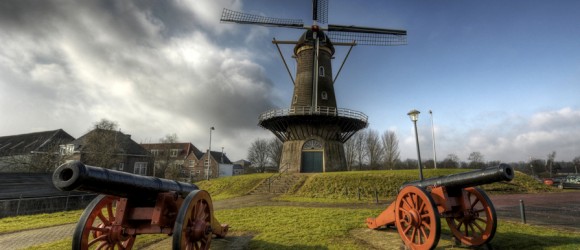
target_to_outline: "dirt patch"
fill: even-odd
[[[241,250],[248,249],[248,245],[251,240],[254,236],[254,234],[249,232],[229,232],[225,238],[213,238],[211,241],[210,249],[215,250]],[[144,250],[172,249],[172,237],[168,237],[168,238],[141,249]]]

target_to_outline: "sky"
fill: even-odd
[[[0,6],[0,136],[28,133],[62,128],[77,139],[102,119],[114,121],[138,143],[155,143],[167,135],[175,133],[181,142],[191,142],[201,150],[208,149],[212,125],[211,150],[223,150],[232,161],[246,158],[249,145],[257,138],[271,139],[274,135],[257,125],[259,114],[273,109],[290,107],[292,83],[272,39],[296,41],[304,30],[223,23],[219,21],[223,8],[272,17],[304,19],[305,24],[311,24],[311,1],[224,0],[156,1],[58,1],[2,0]],[[569,161],[580,154],[580,28],[579,1],[569,0],[555,1],[513,0],[468,1],[454,0],[422,1],[415,0],[363,1],[329,0],[328,23],[408,30],[407,46],[354,46],[335,84],[338,107],[364,112],[369,118],[369,128],[381,133],[389,129],[398,135],[401,159],[417,159],[413,126],[407,114],[411,109],[422,112],[417,123],[422,160],[433,159],[433,130],[438,161],[453,153],[465,162],[470,152],[480,152],[486,161],[527,161],[531,158],[546,159],[548,154],[555,150],[557,161]],[[335,75],[349,47],[337,47],[333,66]],[[282,45],[283,54],[291,70],[295,70],[291,45]]]

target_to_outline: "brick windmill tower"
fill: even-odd
[[[306,30],[297,41],[272,41],[277,46],[281,44],[295,44],[293,57],[298,61],[295,81],[281,52],[282,58],[294,85],[294,89],[290,108],[271,110],[261,114],[259,118],[259,125],[275,134],[283,143],[283,149],[280,167],[280,171],[296,172],[325,172],[346,170],[346,161],[343,144],[358,131],[368,126],[368,117],[362,112],[337,107],[337,103],[334,89],[334,83],[340,71],[333,77],[331,60],[335,51],[335,46],[350,46],[349,53],[355,45],[372,45],[381,46],[406,44],[406,31],[389,29],[362,27],[358,26],[326,24],[327,20],[328,0],[313,0],[313,23],[310,27],[305,25],[301,19],[291,19],[273,18],[250,14],[224,9],[221,19],[222,22],[228,22],[300,29]]]

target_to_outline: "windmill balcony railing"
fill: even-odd
[[[259,120],[262,121],[272,118],[277,117],[296,115],[315,115],[334,116],[350,118],[357,119],[368,123],[368,116],[361,112],[353,110],[341,108],[319,106],[315,107],[309,106],[298,106],[285,109],[274,109],[263,113],[259,116]]]

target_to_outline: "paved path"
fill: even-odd
[[[560,193],[528,194],[519,194],[490,196],[500,219],[520,220],[519,199],[524,201],[528,223],[580,231],[580,190]],[[72,237],[75,224],[68,224],[58,226],[6,234],[0,234],[0,249],[19,249]],[[366,203],[346,204],[309,203],[276,201],[270,200],[277,195],[250,195],[231,199],[214,202],[214,210],[233,208],[273,205],[278,206],[327,207],[354,208],[385,208],[387,204],[370,204]],[[240,233],[239,235],[235,234],[222,239],[212,241],[212,249],[229,249],[233,247],[246,245],[251,239],[251,235]],[[167,249],[171,242],[170,238],[145,249]]]
[[[5,234],[0,234],[0,245],[1,249],[18,249],[27,248],[39,244],[61,240],[67,238],[72,237],[74,230],[76,224],[66,224],[62,225],[44,228]]]

